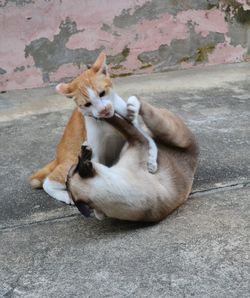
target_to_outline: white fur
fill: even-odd
[[[130,218],[131,212],[136,213],[153,206],[157,207],[160,201],[164,199],[167,205],[171,206],[171,199],[175,193],[172,180],[170,175],[166,175],[164,182],[164,186],[159,182],[159,178],[154,175],[147,174],[144,169],[139,169],[135,172],[131,171],[131,168],[134,167],[134,161],[136,153],[136,149],[133,149],[128,152],[119,160],[118,164],[110,168],[98,163],[93,162],[94,167],[98,173],[96,177],[88,180],[88,182],[85,186],[89,196],[99,211],[94,213],[98,219],[103,219],[104,216],[123,219]],[[138,186],[140,185],[144,185],[143,189]],[[158,198],[161,198],[158,202]]]
[[[127,119],[131,121],[132,122],[136,121],[137,122],[133,124],[137,124],[138,122],[137,118],[138,118],[140,107],[140,103],[136,96],[130,96],[127,101]]]
[[[158,167],[157,163],[158,151],[157,147],[153,139],[139,126],[138,122],[138,118],[140,107],[140,103],[136,96],[132,96],[128,98],[127,105],[127,109],[128,113],[127,118],[135,125],[148,141],[149,143],[149,157],[147,165],[148,170],[150,173],[154,173],[157,171]]]
[[[71,198],[70,198],[68,193],[66,190],[65,184],[62,184],[58,182],[50,180],[51,179],[46,178],[43,184],[43,188],[45,192],[55,199],[64,203],[74,205],[74,203]]]
[[[105,215],[105,214],[101,212],[96,210],[97,209],[94,209],[94,213],[95,217],[99,220],[104,220],[106,216]]]
[[[109,95],[104,96],[100,98],[98,94],[92,89],[91,88],[87,88],[91,105],[90,107],[86,109],[87,113],[87,115],[93,116],[97,118],[99,118],[103,117],[102,113],[106,111],[109,111],[109,117],[113,115],[114,114],[114,110],[112,100],[111,100]]]
[[[92,117],[85,117],[85,121],[87,133],[87,143],[91,146],[93,153],[93,160],[101,163],[110,165],[114,163],[118,158],[124,144],[125,140],[117,130],[110,125],[104,121],[99,120]]]
[[[158,153],[158,149],[153,139],[151,138],[141,130],[142,131],[144,136],[146,137],[149,142],[149,157],[147,165],[148,171],[153,174],[154,173],[157,171],[158,167],[157,161]]]
[[[87,142],[93,150],[93,160],[100,163],[110,166],[115,163],[118,159],[125,143],[125,140],[117,130],[104,121],[98,120],[100,117],[100,113],[111,104],[113,108],[112,114],[115,112],[126,118],[139,128],[142,133],[148,139],[150,150],[149,148],[148,171],[151,173],[155,173],[157,169],[157,148],[152,138],[140,128],[137,120],[140,107],[140,101],[134,96],[129,97],[127,103],[117,94],[113,90],[107,95],[100,98],[96,92],[90,88],[88,88],[89,97],[92,104],[91,106],[80,110],[85,116],[86,127],[87,131]],[[44,182],[43,189],[51,196],[55,199],[63,202],[67,204],[74,204],[72,200],[69,196],[66,190],[65,185],[55,181],[50,180],[47,178]],[[96,211],[96,217],[100,219],[104,216]],[[59,93],[62,84],[58,84],[56,88]],[[93,118],[94,115],[97,119]]]
[[[61,94],[62,94],[61,89],[61,85],[62,87],[63,83],[59,83],[56,87],[56,91]]]
[[[127,101],[127,103],[118,95],[113,91],[108,95],[101,98],[91,88],[87,88],[92,105],[83,111],[86,117],[87,140],[93,150],[93,160],[105,164],[106,157],[104,156],[109,150],[109,154],[114,153],[114,156],[119,157],[119,149],[121,152],[121,147],[122,143],[120,135],[118,131],[105,122],[87,116],[100,117],[100,112],[111,103],[113,107],[113,111],[128,119],[130,121],[138,128],[147,139],[149,143],[149,157],[147,165],[149,173],[155,173],[158,167],[157,164],[158,150],[154,140],[139,126],[138,118],[140,107],[140,102],[136,96],[130,96]],[[113,137],[114,142],[111,147],[110,141]],[[117,142],[117,146],[115,140],[121,140]]]

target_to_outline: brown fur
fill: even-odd
[[[126,138],[129,145],[116,164],[110,168],[106,167],[95,162],[92,162],[92,166],[96,174],[91,178],[86,179],[80,175],[76,169],[69,174],[67,184],[70,192],[76,204],[83,203],[94,209],[96,214],[101,217],[105,216],[124,220],[141,221],[149,221],[156,222],[161,220],[177,208],[188,198],[192,185],[197,163],[198,149],[194,136],[181,119],[166,109],[158,109],[141,100],[141,104],[140,113],[144,122],[152,134],[157,143],[159,152],[158,159],[159,169],[154,175],[148,173],[146,166],[148,147],[147,139],[141,134],[139,130],[125,120],[115,116],[106,120],[123,134]],[[81,166],[81,171],[85,172],[84,165],[84,160],[80,160]],[[89,168],[89,159],[86,164]]]

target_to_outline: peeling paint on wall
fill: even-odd
[[[15,6],[25,6],[23,5],[34,3],[34,0],[1,0],[0,3],[0,7],[4,7],[8,4],[13,3],[17,5]]]
[[[138,23],[142,20],[149,20],[158,19],[160,15],[167,13],[176,16],[179,12],[189,10],[207,10],[219,4],[219,1],[215,0],[216,1],[198,0],[185,0],[187,1],[179,0],[172,1],[158,0],[150,1],[145,3],[145,4],[141,6],[136,8],[133,13],[131,8],[122,10],[122,12],[119,16],[115,16],[113,23],[116,27],[125,28],[134,25]]]
[[[44,83],[50,82],[50,73],[54,72],[59,69],[61,65],[70,63],[75,64],[80,68],[81,64],[85,64],[89,62],[93,63],[95,58],[104,48],[102,47],[93,51],[89,51],[88,49],[82,49],[82,48],[73,50],[69,49],[65,46],[71,36],[79,32],[81,32],[84,30],[78,30],[76,23],[69,18],[66,18],[65,21],[62,21],[59,27],[60,31],[59,34],[55,35],[52,41],[46,38],[41,38],[33,41],[25,47],[25,57],[32,56],[35,62],[35,66],[41,70],[43,74],[43,79]]]
[[[99,0],[87,1],[75,0],[73,6],[70,0],[59,1],[37,0],[0,0],[0,25],[2,29],[0,37],[0,73],[1,77],[0,86],[1,90],[37,87],[69,79],[81,72],[85,64],[91,64],[102,50],[106,50],[112,76],[123,76],[135,73],[145,73],[163,71],[178,68],[194,67],[198,65],[206,65],[247,61],[250,57],[250,6],[247,0],[152,0],[129,0],[125,1],[103,0],[101,6]]]
[[[2,75],[6,73],[6,70],[2,68],[0,68],[0,75]]]
[[[205,37],[195,32],[191,24],[189,38],[181,40],[173,40],[170,45],[162,45],[156,50],[148,52],[143,52],[138,55],[138,59],[143,63],[151,63],[157,66],[157,70],[163,70],[169,67],[177,65],[182,62],[186,62],[196,64],[208,62],[208,53],[210,53],[215,49],[216,45],[225,41],[224,35],[220,33],[209,33],[209,35]]]

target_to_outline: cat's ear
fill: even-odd
[[[100,53],[100,54],[95,62],[92,67],[93,71],[97,73],[102,73],[106,75],[107,73],[106,55],[106,54],[104,52]]]
[[[56,86],[56,90],[59,94],[66,95],[66,96],[72,93],[71,87],[70,84],[62,83],[61,83]]]

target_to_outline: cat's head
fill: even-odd
[[[108,118],[114,115],[114,110],[113,105],[111,100],[112,98],[111,94],[112,90],[112,82],[109,75],[107,71],[106,59],[106,55],[102,52],[98,57],[94,64],[80,75],[74,79],[69,83],[61,83],[56,86],[56,91],[70,98],[73,98],[76,104],[79,109],[84,115],[88,115],[93,116],[97,118]]]

